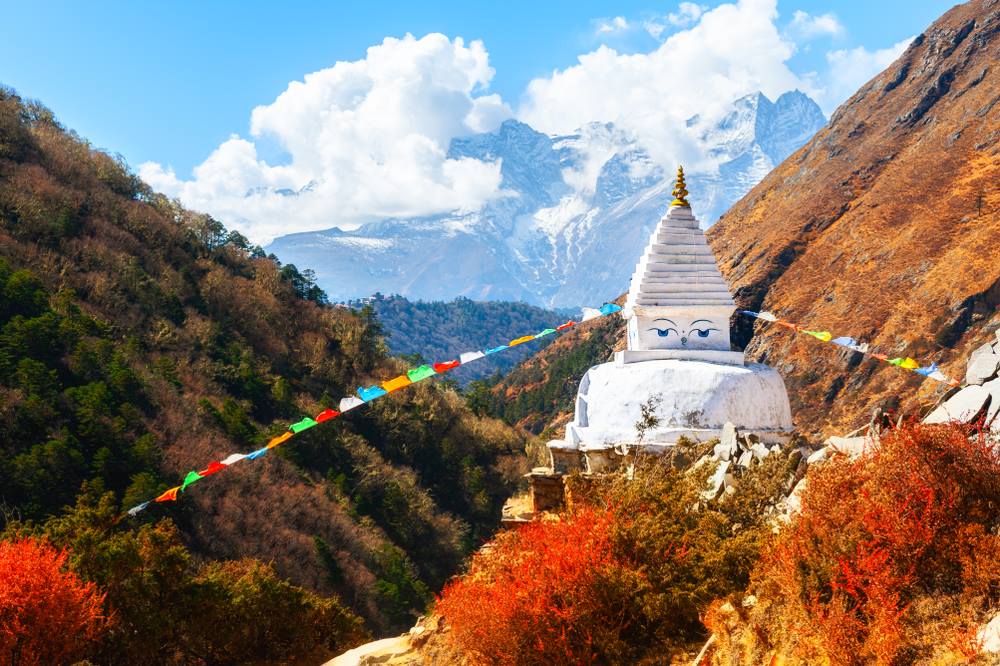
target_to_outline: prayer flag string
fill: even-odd
[[[504,345],[485,350],[462,353],[457,360],[421,365],[397,377],[369,387],[358,387],[356,396],[349,396],[339,400],[338,409],[326,409],[314,418],[306,417],[288,427],[285,433],[271,439],[265,446],[249,453],[234,453],[220,461],[211,461],[203,471],[189,471],[180,485],[171,488],[154,498],[130,508],[126,513],[130,516],[135,516],[151,504],[178,500],[179,493],[185,492],[190,485],[206,477],[222,471],[243,460],[255,460],[265,455],[267,451],[289,440],[296,435],[397,390],[482,358],[543,337],[564,332],[579,323],[571,320],[554,328],[547,328],[536,334],[521,336]],[[583,308],[582,322],[619,312],[622,307],[607,302],[600,308]]]
[[[780,319],[770,312],[757,312],[740,310],[739,313],[767,322],[776,324],[794,331],[814,337],[822,341],[841,346],[901,368],[907,369],[950,386],[958,386],[960,382],[945,375],[939,370],[937,364],[933,362],[928,366],[923,366],[911,357],[889,359],[886,355],[870,351],[868,343],[859,343],[851,337],[840,337],[834,338],[828,331],[818,331],[806,330],[801,326]]]

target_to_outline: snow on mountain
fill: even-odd
[[[426,300],[449,300],[459,295],[478,300],[519,300],[550,307],[572,307],[615,297],[626,289],[629,276],[654,224],[669,204],[672,173],[655,164],[635,139],[610,123],[592,123],[567,136],[547,136],[516,120],[507,120],[495,131],[453,140],[448,158],[468,157],[489,161],[500,160],[504,196],[487,203],[480,211],[418,218],[382,220],[349,232],[341,229],[285,235],[267,247],[284,262],[314,269],[320,284],[334,300],[346,300],[379,292]],[[739,99],[722,119],[710,123],[696,116],[688,121],[688,129],[698,137],[707,155],[719,166],[710,173],[692,173],[688,179],[694,213],[709,226],[778,164],[808,140],[826,121],[816,103],[796,90],[783,94],[774,103],[758,92]]]

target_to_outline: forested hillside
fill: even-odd
[[[374,632],[407,626],[473,548],[493,533],[504,500],[521,470],[523,436],[498,421],[473,415],[459,396],[440,382],[426,382],[302,435],[265,458],[187,491],[176,504],[151,506],[139,519],[120,520],[120,510],[174,485],[183,473],[235,450],[249,451],[306,413],[316,413],[357,388],[398,374],[405,364],[388,356],[374,311],[329,307],[307,272],[279,264],[240,235],[149,190],[119,159],[98,150],[60,125],[46,108],[0,88],[0,494],[6,538],[45,535],[56,547],[72,547],[71,569],[103,589],[116,626],[102,635],[104,662],[230,663],[206,647],[204,631],[188,621],[184,604],[198,604],[203,617],[242,617],[225,599],[263,598],[303,609],[272,621],[296,626],[298,640],[274,642],[274,660],[303,651],[330,652],[364,633],[349,617],[356,612]],[[269,641],[268,634],[246,629],[245,641]],[[271,614],[263,600],[254,612]]]
[[[386,344],[394,355],[419,355],[426,360],[457,358],[463,352],[492,348],[518,337],[562,323],[571,314],[575,317],[579,312],[561,313],[518,302],[490,301],[480,302],[461,297],[449,302],[411,301],[401,296],[384,296],[377,293],[370,303],[384,329]],[[452,371],[449,377],[464,386],[470,381],[506,373],[519,363],[550,343],[553,338],[545,338],[531,344],[480,360]]]

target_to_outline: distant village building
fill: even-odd
[[[553,473],[582,469],[593,474],[615,466],[637,450],[661,452],[675,445],[680,437],[703,442],[720,436],[727,422],[767,443],[783,442],[793,430],[790,406],[783,380],[775,370],[762,364],[746,363],[743,352],[730,350],[730,319],[736,308],[729,289],[686,198],[683,170],[679,168],[673,203],[656,227],[634,273],[622,315],[627,321],[627,349],[616,353],[613,360],[590,368],[581,380],[575,406],[575,417],[567,427],[564,440],[549,441]],[[636,427],[646,419],[646,427]]]

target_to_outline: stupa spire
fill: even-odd
[[[679,165],[677,171],[675,186],[671,194],[675,197],[670,206],[676,206],[691,207],[686,198],[689,193],[686,188],[683,167]]]

